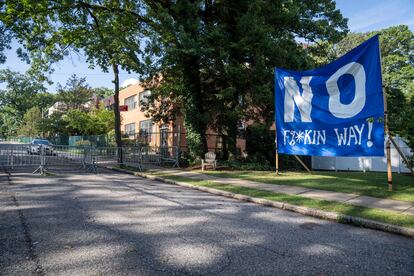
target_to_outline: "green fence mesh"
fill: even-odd
[[[89,135],[85,136],[69,136],[68,141],[68,145],[71,146],[94,145],[92,146],[102,147],[109,146],[108,143],[108,139],[107,135]]]

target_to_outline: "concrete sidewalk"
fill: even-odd
[[[233,178],[222,178],[195,172],[168,169],[163,169],[162,172],[178,176],[187,177],[196,180],[206,180],[217,183],[222,183],[250,188],[284,194],[295,195],[299,195],[308,198],[323,200],[340,202],[352,205],[380,209],[390,211],[398,212],[402,214],[414,216],[414,203],[389,199],[378,198],[347,193],[327,191],[323,190],[306,188],[295,186],[269,184],[261,182],[257,182]]]

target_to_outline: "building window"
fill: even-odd
[[[136,99],[136,95],[132,96],[131,96],[127,98],[125,98],[124,102],[125,103],[123,104],[128,106],[128,111],[135,109],[137,105]]]
[[[146,90],[140,93],[139,94],[139,103],[140,105],[148,103],[148,98],[151,94],[150,90]]]
[[[140,130],[140,135],[143,136],[151,136],[152,130],[152,120],[144,120],[139,123]]]
[[[129,136],[130,135],[134,135],[135,133],[135,123],[129,123],[131,124],[126,124],[125,127],[125,134]]]

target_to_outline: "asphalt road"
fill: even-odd
[[[9,182],[4,174],[0,176],[0,274],[7,275],[196,275],[414,275],[414,240],[392,234],[325,221],[282,210],[242,202],[168,184],[146,180],[123,174],[108,172],[93,175],[68,170],[56,176],[44,177],[16,171]]]

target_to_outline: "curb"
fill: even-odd
[[[258,204],[298,213],[305,215],[336,222],[344,224],[348,224],[361,227],[383,231],[404,236],[411,238],[414,238],[414,229],[389,224],[376,221],[353,216],[345,215],[333,212],[322,211],[317,209],[294,205],[287,203],[252,197],[248,196],[201,186],[197,186],[183,182],[175,181],[168,179],[139,172],[135,172],[119,168],[107,167],[109,169],[115,171],[162,182],[181,186],[209,193],[239,200]]]

